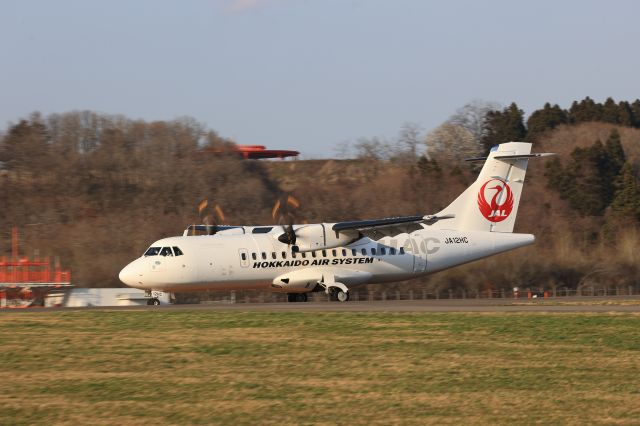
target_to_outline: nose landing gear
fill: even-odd
[[[145,297],[148,298],[146,304],[150,306],[157,306],[161,305],[160,298],[165,294],[161,291],[145,290]]]

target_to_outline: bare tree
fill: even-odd
[[[389,143],[383,139],[378,137],[368,138],[358,138],[358,140],[354,145],[357,158],[361,159],[376,160],[385,160],[389,158],[392,149]]]
[[[334,152],[338,159],[347,159],[353,157],[353,148],[351,142],[346,140],[337,144],[334,148]]]
[[[450,163],[454,164],[466,158],[477,156],[481,151],[481,146],[475,142],[473,134],[468,130],[462,126],[446,122],[435,129],[428,134],[425,139],[425,143],[427,147],[427,157],[442,163]]]
[[[423,129],[416,123],[406,122],[402,126],[398,138],[398,144],[404,154],[412,160],[416,159],[418,153],[417,148],[422,142],[421,134]]]
[[[485,134],[485,120],[488,112],[501,109],[500,103],[492,102],[475,99],[456,110],[456,112],[446,121],[449,123],[460,126],[470,132],[475,143],[480,144]]]

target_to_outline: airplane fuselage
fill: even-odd
[[[291,246],[280,242],[277,237],[282,233],[281,227],[274,227],[269,233],[253,233],[253,229],[266,227],[240,227],[210,236],[185,236],[165,238],[151,245],[153,255],[144,255],[128,265],[120,274],[121,280],[131,286],[148,290],[187,291],[250,289],[266,289],[290,293],[314,291],[317,282],[329,277],[350,287],[366,283],[377,283],[403,280],[435,272],[505,251],[533,243],[534,235],[490,232],[434,230],[425,225],[422,230],[374,240],[365,237],[345,246],[305,252],[294,252]]]

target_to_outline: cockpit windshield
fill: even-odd
[[[168,256],[180,256],[184,253],[176,246],[171,247],[151,247],[145,252],[144,256],[157,256],[159,255],[167,257]]]
[[[145,252],[144,256],[157,256],[159,253],[161,249],[160,247],[151,247]]]

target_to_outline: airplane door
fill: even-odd
[[[419,272],[424,272],[426,269],[427,262],[424,254],[419,252],[414,254],[414,272],[418,273]]]
[[[416,234],[412,234],[411,237],[412,255],[413,253],[414,264],[413,269],[414,273],[418,273],[426,271],[427,264],[426,255],[426,249],[422,250],[425,248],[424,240]],[[420,241],[422,244],[417,243]]]
[[[249,255],[247,250],[245,249],[239,249],[238,252],[238,256],[240,260],[240,266],[244,268],[249,267]]]

